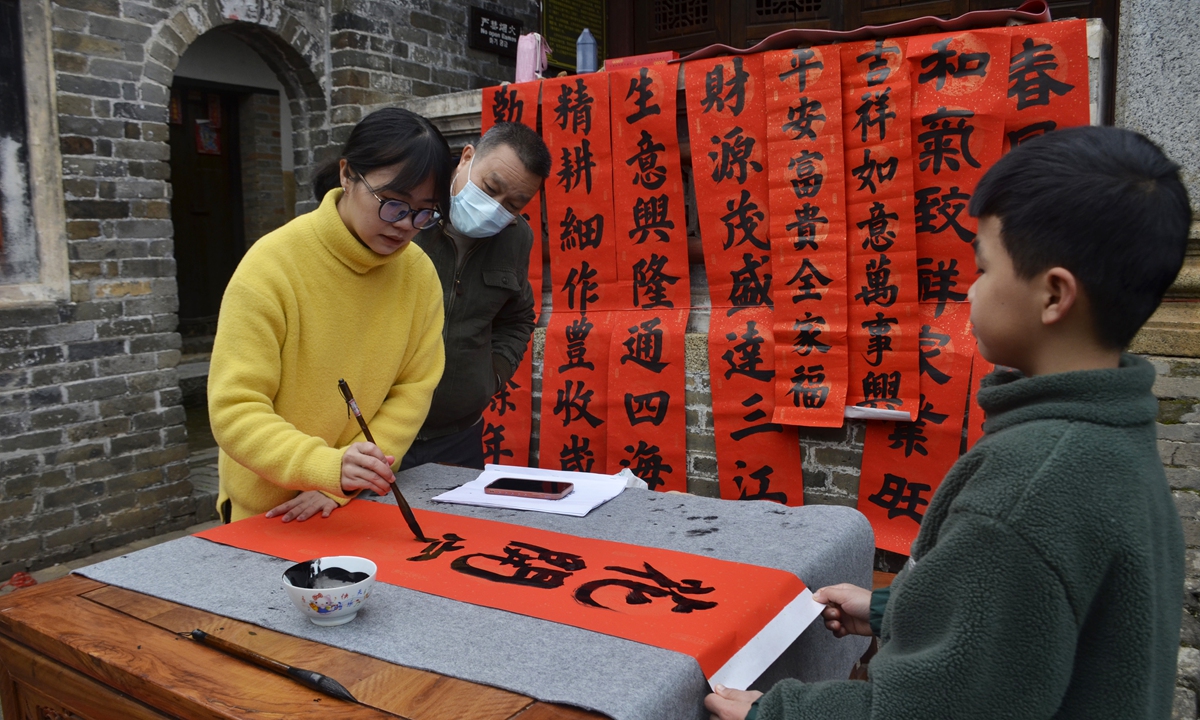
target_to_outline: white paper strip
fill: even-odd
[[[806,589],[786,606],[709,679],[710,685],[714,687],[719,684],[731,689],[746,690],[789,647],[823,610],[824,606],[814,601],[810,590]]]

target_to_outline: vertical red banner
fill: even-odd
[[[989,362],[981,355],[976,347],[972,360],[972,375],[969,393],[967,443],[967,448],[970,449],[984,434],[985,413],[979,405],[977,398],[983,378],[995,370],[995,365]]]
[[[843,82],[843,123],[847,195],[849,375],[847,397],[847,416],[915,420],[919,402],[917,278],[917,250],[914,226],[911,139],[912,94],[905,54],[906,38],[848,43],[840,46]]]
[[[604,473],[606,467],[609,343],[612,330],[610,312],[594,311],[586,314],[552,312],[547,330],[544,357],[540,429],[539,464],[542,468]]]
[[[711,316],[708,340],[710,378],[720,492],[724,499],[768,500],[794,506],[803,505],[803,482],[798,433],[795,427],[778,424],[772,421],[775,360],[772,311],[768,308],[747,308],[731,316],[715,309]]]
[[[1008,61],[1004,145],[1006,151],[1011,147],[1055,129],[1090,124],[1089,76],[1086,29],[1086,21],[1080,19],[1006,28],[1011,35],[1010,57]]]
[[[607,471],[612,474],[627,467],[653,490],[687,492],[685,383],[685,335],[688,312],[687,308],[676,310],[628,310],[611,313],[612,327],[609,354],[609,397],[607,443]]]
[[[858,508],[872,523],[878,548],[907,555],[929,503],[946,473],[958,458],[961,447],[966,398],[970,380],[974,343],[969,331],[969,305],[948,304],[939,317],[934,317],[937,305],[924,303],[921,307],[922,319],[920,362],[923,383],[918,414],[914,421],[868,423],[858,495]]]
[[[775,308],[774,327],[776,369],[774,422],[792,425],[838,427],[843,424],[848,375],[845,182],[843,158],[840,51],[834,46],[768,52],[762,55],[767,118],[770,225]]]

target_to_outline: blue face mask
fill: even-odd
[[[453,227],[458,231],[471,238],[482,238],[496,235],[514,220],[515,216],[506,209],[496,200],[488,195],[470,180],[470,172],[473,162],[473,157],[468,166],[467,181],[459,193],[451,197],[450,220]]]

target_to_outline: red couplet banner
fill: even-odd
[[[803,480],[797,428],[772,421],[775,364],[773,314],[769,308],[745,308],[731,316],[714,310],[710,322],[708,341],[710,378],[720,493],[724,499],[767,500],[795,506],[803,505]]]
[[[608,387],[607,472],[614,473],[626,468],[646,482],[651,490],[687,492],[685,381],[685,335],[688,312],[687,308],[678,310],[626,310],[612,313]]]
[[[983,378],[995,370],[995,366],[984,358],[976,348],[972,361],[972,373],[969,396],[967,440],[968,449],[972,447],[984,434],[985,413],[979,405],[977,398]]]
[[[609,342],[612,332],[612,312],[593,311],[586,314],[552,311],[545,341],[540,427],[539,463],[542,468],[589,472],[605,472],[607,443]]]
[[[451,599],[569,625],[695,656],[706,677],[712,677],[752,638],[807,589],[796,576],[783,571],[678,552],[579,537],[481,519],[416,510],[422,529],[437,542],[420,543],[408,535],[393,506],[356,500],[322,520],[285,524],[261,515],[197,534],[211,541],[298,562],[324,556],[351,555],[367,557],[377,564],[379,581]]]
[[[847,404],[858,409],[857,417],[893,417],[902,412],[915,421],[919,397],[917,281],[917,248],[914,226],[911,136],[912,94],[905,54],[906,38],[847,43],[840,46],[843,83],[843,125],[847,192],[849,373]]]
[[[846,222],[843,163],[840,53],[837,48],[828,46],[763,53],[762,60],[767,113],[770,225],[773,273],[778,279],[773,287],[776,376],[774,422],[802,426],[840,427],[844,421],[848,371],[847,343]]]
[[[1088,56],[1087,52],[1086,21],[1080,19],[1016,27],[1006,29],[1011,35],[1010,57],[1007,69],[1007,83],[1004,144],[1006,150],[1027,140],[1056,129],[1089,124],[1090,117]]]
[[[975,345],[969,330],[969,306],[964,304],[947,305],[940,316],[935,317],[937,305],[924,303],[921,307],[920,365],[922,376],[920,404],[917,418],[910,422],[872,422],[868,424],[859,489],[858,508],[870,521],[875,531],[876,547],[908,555],[930,500],[947,472],[958,458],[962,439],[964,411]]]

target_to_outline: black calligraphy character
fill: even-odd
[[[799,106],[789,107],[788,114],[788,122],[784,123],[781,129],[785,133],[795,133],[792,137],[793,141],[805,138],[817,140],[817,134],[812,125],[817,121],[826,121],[826,115],[822,113],[822,103],[802,96]]]
[[[1051,77],[1049,72],[1058,68],[1052,45],[1048,44],[1035,45],[1033,38],[1026,38],[1023,43],[1022,50],[1011,58],[1009,77],[1010,87],[1006,96],[1017,98],[1016,104],[1017,110],[1023,110],[1029,107],[1049,105],[1051,94],[1061,96],[1072,90],[1074,86]]]
[[[960,240],[969,243],[974,240],[975,234],[960,224],[958,218],[967,207],[971,196],[961,191],[957,186],[950,188],[948,192],[940,195],[942,188],[935,186],[915,191],[915,215],[917,232],[937,234],[949,229],[953,230]],[[936,224],[935,211],[942,221],[940,225]]]
[[[590,472],[594,463],[594,453],[590,448],[590,438],[585,437],[581,439],[578,435],[571,434],[570,439],[571,445],[564,445],[560,453],[561,470],[579,472]]]
[[[802,364],[794,368],[794,373],[791,378],[792,386],[788,391],[795,406],[813,409],[819,409],[823,407],[829,395],[830,388],[826,383],[826,378],[823,365],[814,365],[806,366]]]
[[[805,317],[795,320],[792,330],[798,332],[792,344],[794,353],[801,356],[806,356],[814,351],[825,353],[831,350],[830,346],[821,341],[819,337],[827,327],[825,319],[821,316],[814,316],[809,312],[805,312]]]
[[[868,500],[888,510],[888,518],[893,519],[899,516],[905,516],[920,524],[923,517],[923,512],[919,512],[916,508],[929,505],[929,501],[921,497],[921,494],[932,489],[930,485],[919,483],[911,483],[905,478],[885,472],[883,484],[879,492],[869,496]]]
[[[648,422],[655,426],[660,426],[665,419],[668,410],[670,398],[669,393],[665,391],[653,391],[653,392],[637,395],[626,393],[624,397],[624,404],[630,426]]]
[[[867,264],[866,269],[867,284],[860,286],[861,291],[855,295],[855,299],[862,300],[865,306],[875,303],[883,307],[889,307],[896,301],[898,294],[898,286],[890,282],[890,268],[891,262],[885,254],[880,254],[879,258],[870,260]]]
[[[488,421],[482,434],[483,456],[489,463],[500,464],[503,457],[514,457],[513,451],[504,447],[505,438],[504,433],[505,425],[494,425]]]
[[[658,154],[665,152],[665,146],[655,141],[648,131],[642,129],[638,145],[638,152],[627,160],[626,165],[631,166],[637,163],[637,170],[631,182],[635,185],[640,185],[647,190],[655,190],[662,186],[665,181],[667,172],[665,166],[658,164]]]
[[[899,56],[900,52],[899,48],[895,46],[885,46],[884,41],[880,39],[875,41],[874,48],[856,57],[856,61],[860,63],[870,59],[868,66],[868,73],[866,77],[868,87],[873,87],[884,83],[890,75],[891,70],[888,66],[888,62],[885,55],[892,54]]]
[[[929,440],[923,433],[928,423],[940,425],[948,419],[949,415],[935,412],[933,404],[926,401],[926,397],[923,392],[920,396],[920,409],[917,420],[908,422],[901,421],[896,423],[894,428],[887,438],[892,443],[888,446],[894,450],[903,447],[905,457],[909,457],[914,451],[923,456],[929,456],[924,444]]]
[[[1006,134],[1012,147],[1017,147],[1022,143],[1036,137],[1043,135],[1056,129],[1057,123],[1051,120],[1036,122]]]
[[[918,270],[918,283],[919,301],[924,302],[936,302],[935,317],[939,317],[943,312],[947,302],[961,302],[967,300],[967,294],[955,291],[958,284],[955,278],[960,274],[957,268],[957,259],[951,259],[948,266],[943,260],[937,261],[937,269],[932,268],[934,258],[918,258],[917,262]]]
[[[870,216],[865,220],[855,223],[860,230],[866,228],[869,234],[862,242],[862,249],[870,249],[880,252],[890,249],[895,242],[896,234],[889,226],[891,221],[898,221],[899,217],[897,213],[887,213],[885,204],[875,201],[870,208]]]
[[[947,77],[961,78],[971,76],[986,77],[986,69],[990,61],[990,53],[958,53],[948,47],[953,38],[946,38],[933,44],[934,54],[921,60],[921,68],[926,71],[918,74],[918,84],[924,84],[936,79],[935,89],[940,91],[944,87]],[[958,54],[957,64],[951,60]]]
[[[660,115],[661,109],[658,104],[649,104],[655,93],[650,88],[654,80],[648,75],[648,68],[642,67],[637,78],[631,78],[630,85],[625,99],[627,100],[636,95],[634,102],[638,109],[635,113],[628,115],[625,120],[631,124],[651,115]]]
[[[511,391],[522,388],[511,377],[494,395],[491,399],[489,405],[489,410],[502,417],[510,410],[516,410],[517,407],[515,403],[511,401]]]
[[[884,353],[892,351],[890,332],[893,324],[897,324],[899,319],[892,317],[885,317],[884,313],[877,311],[876,318],[862,322],[861,326],[868,331],[869,338],[866,352],[864,356],[869,365],[876,367],[882,363]]]
[[[779,74],[779,80],[786,82],[789,77],[797,76],[797,91],[803,93],[806,89],[809,70],[822,70],[824,66],[823,62],[819,60],[810,63],[816,55],[811,48],[797,48],[792,50],[792,55],[789,59],[792,68]]]
[[[652,598],[671,598],[675,603],[671,611],[677,613],[690,613],[697,610],[706,610],[717,606],[716,602],[698,600],[687,596],[711,593],[716,588],[703,586],[702,581],[695,579],[684,579],[680,582],[674,581],[647,563],[643,563],[644,572],[616,566],[605,566],[606,570],[621,573],[653,582],[653,585],[635,580],[619,578],[600,579],[583,583],[574,592],[575,601],[590,607],[610,609],[592,597],[601,588],[613,586],[624,588],[628,591],[624,598],[626,605],[645,605],[653,602]]]
[[[917,141],[923,144],[923,149],[919,155],[919,168],[924,171],[932,165],[933,174],[939,174],[943,165],[956,172],[961,168],[957,156],[961,155],[963,160],[973,167],[980,168],[980,163],[971,154],[969,140],[975,128],[967,123],[968,118],[974,118],[974,112],[967,110],[948,110],[944,107],[939,107],[935,112],[922,117],[921,123],[931,128],[917,136]],[[958,148],[954,147],[957,138]]]
[[[579,146],[562,148],[562,167],[557,174],[559,179],[558,184],[563,186],[565,192],[569,192],[583,183],[587,194],[591,194],[592,184],[592,169],[596,166],[590,146],[590,141],[585,137]]]
[[[553,411],[554,415],[563,414],[563,426],[567,427],[572,422],[582,419],[594,428],[605,422],[589,412],[587,408],[594,398],[594,391],[590,389],[585,389],[585,384],[582,380],[577,382],[566,380],[564,388],[556,391],[557,398]]]
[[[720,145],[719,151],[708,152],[708,156],[716,162],[712,176],[713,180],[718,183],[728,179],[736,179],[739,185],[745,182],[750,167],[756,172],[762,172],[762,165],[758,162],[750,160],[756,142],[755,138],[742,136],[743,129],[739,126],[733,128],[724,136],[724,140],[717,136],[710,138],[713,145]]]
[[[430,561],[435,559],[447,552],[455,552],[466,548],[465,546],[456,544],[466,540],[453,533],[445,533],[442,540],[432,540],[419,555],[407,558],[407,561],[417,562]]]
[[[881,91],[872,92],[868,91],[861,96],[862,103],[855,111],[858,118],[853,127],[861,129],[861,140],[867,143],[871,127],[878,127],[878,141],[883,141],[886,136],[887,121],[897,117],[896,113],[890,109],[888,105],[891,88],[889,87]]]
[[[823,288],[831,283],[832,279],[823,275],[808,258],[805,258],[797,272],[786,284],[790,286],[796,285],[796,290],[792,297],[793,304],[797,304],[806,300],[822,300],[822,294],[816,289],[819,283]]]
[[[734,475],[733,480],[734,484],[740,491],[739,500],[767,500],[786,505],[787,495],[783,492],[769,492],[771,478],[770,476],[774,471],[773,467],[765,464],[757,470],[749,474],[749,478],[758,482],[758,487],[756,492],[752,494],[747,494],[747,487],[750,483],[741,475]],[[743,472],[748,466],[743,460],[736,460],[735,467]]]
[[[714,107],[720,112],[724,112],[727,104],[732,115],[736,117],[742,112],[744,105],[746,86],[750,74],[743,70],[743,61],[741,57],[734,57],[732,61],[734,70],[732,75],[729,79],[725,79],[725,63],[719,64],[705,75],[705,95],[701,101],[703,112],[707,113]]]
[[[736,245],[740,245],[748,241],[755,247],[761,250],[770,251],[769,240],[757,238],[755,232],[761,221],[765,219],[765,213],[759,209],[758,204],[750,200],[750,191],[743,189],[738,199],[730,199],[725,205],[730,212],[721,218],[727,229],[727,237],[723,247],[727,250]],[[742,236],[737,239],[738,232]]]
[[[725,378],[730,379],[735,373],[760,382],[770,381],[774,376],[774,370],[760,370],[759,366],[765,362],[762,353],[762,346],[765,342],[765,338],[757,331],[757,321],[747,321],[745,331],[741,336],[741,342],[728,349],[722,354],[722,358],[729,366],[725,373]],[[739,338],[737,333],[726,333],[726,340],[731,342]],[[737,356],[735,361],[735,351]]]
[[[457,572],[494,582],[521,585],[546,589],[561,587],[566,579],[575,572],[586,568],[586,564],[579,555],[549,550],[535,545],[511,540],[503,550],[504,556],[481,553],[475,553],[458,557],[451,564],[451,568]],[[492,561],[472,563],[473,558]],[[508,567],[514,569],[511,573],[507,572]],[[544,565],[533,565],[535,561]]]
[[[586,342],[594,326],[585,315],[575,319],[565,329],[566,351],[567,363],[558,367],[558,371],[562,373],[575,368],[583,368],[594,371],[594,364],[586,359]]]
[[[669,364],[661,361],[663,349],[663,332],[659,327],[661,323],[660,318],[654,317],[642,323],[638,326],[631,327],[626,331],[631,335],[622,343],[626,350],[626,354],[621,357],[620,363],[632,362],[655,373],[660,373]]]
[[[675,303],[667,298],[667,289],[663,286],[676,284],[680,278],[665,273],[665,266],[669,258],[652,253],[649,259],[641,258],[632,268],[633,305],[642,309],[665,308],[673,308]]]
[[[497,88],[493,97],[492,113],[496,122],[522,122],[524,103],[518,97],[518,91],[505,86]]]
[[[634,228],[628,232],[631,239],[638,236],[634,244],[643,244],[648,238],[652,230],[656,236],[656,240],[660,242],[669,242],[670,238],[667,230],[675,229],[675,223],[668,219],[669,213],[669,197],[666,193],[659,196],[651,196],[647,198],[638,198],[632,211]]]
[[[594,303],[600,298],[596,291],[600,283],[592,281],[599,272],[589,266],[588,261],[583,261],[580,268],[572,268],[561,290],[568,292],[568,309],[576,310],[576,292],[578,288],[578,312],[586,313],[589,304]]]
[[[587,219],[579,218],[572,207],[568,207],[566,215],[560,225],[563,230],[560,236],[560,249],[564,251],[578,249],[598,248],[603,238],[604,222],[604,216],[599,213]]]
[[[790,159],[787,168],[795,172],[796,178],[789,180],[796,198],[802,199],[815,197],[819,192],[822,186],[824,178],[822,174],[817,171],[816,161],[824,161],[823,153],[802,150],[800,154]]]
[[[771,422],[760,423],[759,421],[770,417],[762,408],[755,408],[741,418],[748,423],[759,423],[744,427],[729,434],[734,441],[739,441],[751,435],[766,432],[782,432],[784,426]],[[743,407],[753,408],[763,402],[763,396],[758,393],[754,393],[742,403]],[[773,370],[770,376],[774,376]]]
[[[869,188],[872,195],[877,193],[877,183],[882,184],[893,179],[898,168],[899,158],[891,157],[881,163],[875,158],[871,158],[871,149],[867,147],[864,151],[863,164],[851,170],[852,174],[860,180],[859,191]]]
[[[756,259],[751,253],[744,253],[743,258],[744,264],[742,268],[730,272],[733,281],[729,299],[731,308],[726,315],[731,316],[739,309],[746,307],[766,306],[773,307],[773,302],[770,296],[770,286],[773,274],[765,273],[759,278],[758,269],[765,266],[770,261],[770,256],[764,255]]]
[[[566,83],[561,87],[558,103],[555,108],[556,121],[561,129],[566,130],[570,120],[572,133],[578,133],[582,127],[583,135],[590,135],[592,119],[591,110],[594,98],[588,94],[584,79],[577,79],[574,93]]]
[[[829,224],[828,218],[820,215],[821,209],[817,206],[805,202],[803,206],[794,210],[796,221],[786,224],[785,229],[794,233],[793,242],[795,250],[799,251],[810,248],[815,251],[819,249],[817,243],[817,223]]]
[[[900,371],[894,371],[890,373],[877,373],[870,370],[861,382],[865,399],[857,405],[866,407],[877,408],[881,402],[889,409],[893,409],[904,404],[899,398],[901,381],[902,377]]]
[[[947,347],[951,339],[949,335],[940,333],[934,333],[930,325],[924,325],[921,329],[919,340],[920,354],[920,373],[928,377],[938,385],[944,385],[951,380],[950,376],[939,369],[932,363],[932,359],[941,355],[941,349]]]
[[[666,483],[662,473],[669,474],[673,472],[673,467],[664,463],[659,447],[655,445],[648,445],[644,440],[639,440],[636,448],[631,445],[625,446],[625,451],[632,454],[630,458],[620,460],[620,466],[630,468],[632,473],[645,482],[650,490],[655,490]]]

